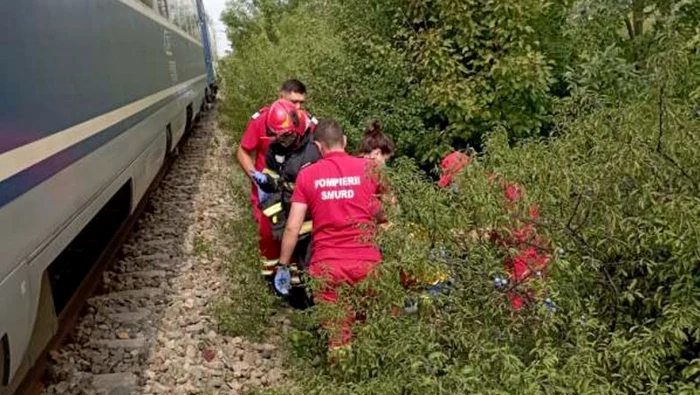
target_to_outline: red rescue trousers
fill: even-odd
[[[259,230],[259,248],[262,258],[261,270],[263,275],[270,275],[274,273],[274,269],[278,263],[280,255],[280,242],[274,239],[270,222],[268,218],[264,215],[258,206],[257,196],[252,196],[253,214]]]
[[[347,311],[347,315],[343,318],[337,321],[324,323],[324,326],[330,331],[329,348],[331,349],[343,347],[349,345],[352,337],[351,331],[351,327],[355,319],[355,314],[349,304],[343,301],[339,301],[337,291],[341,286],[356,285],[364,281],[380,262],[348,260],[328,260],[326,261],[312,263],[309,268],[309,272],[310,276],[321,281],[322,287],[320,291],[314,295],[314,300],[319,303],[338,303]]]

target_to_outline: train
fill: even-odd
[[[202,0],[24,0],[0,2],[0,13],[4,18],[0,40],[3,55],[0,64],[0,394],[13,392],[17,382],[37,360],[57,329],[58,318],[65,301],[57,303],[57,290],[69,278],[54,274],[57,260],[66,265],[65,252],[81,234],[90,233],[89,225],[106,210],[130,215],[141,202],[169,155],[176,151],[179,142],[202,110],[215,100],[216,88],[211,32]]]

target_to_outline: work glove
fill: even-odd
[[[282,295],[288,295],[291,288],[291,274],[288,267],[282,266],[277,269],[274,279],[274,286],[277,291]]]

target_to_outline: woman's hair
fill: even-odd
[[[374,120],[370,122],[365,130],[363,138],[359,145],[358,155],[364,155],[369,154],[376,149],[380,150],[383,155],[392,155],[395,151],[395,147],[394,143],[390,137],[383,133],[380,121]]]

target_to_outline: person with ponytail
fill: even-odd
[[[395,145],[392,139],[383,132],[380,120],[371,120],[365,130],[363,138],[360,143],[357,152],[357,156],[370,160],[373,165],[368,168],[373,174],[370,176],[378,183],[382,203],[397,207],[397,201],[394,195],[390,191],[388,184],[388,180],[382,174],[382,168],[395,152]],[[383,209],[378,212],[382,229],[383,228],[387,229],[390,225]]]
[[[383,133],[381,123],[377,119],[370,122],[365,130],[363,138],[359,145],[358,156],[374,160],[378,165],[384,165],[391,157],[395,152],[395,145],[390,137]]]

